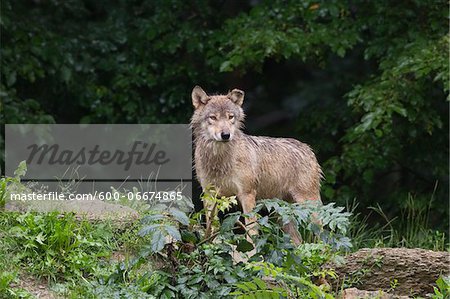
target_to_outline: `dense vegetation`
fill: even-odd
[[[236,87],[246,91],[244,105],[247,115],[246,130],[251,133],[295,137],[310,144],[317,154],[325,174],[322,196],[325,203],[335,202],[353,212],[346,231],[355,249],[365,246],[406,246],[443,250],[448,242],[449,210],[449,114],[448,103],[449,81],[449,43],[447,2],[426,0],[392,1],[337,0],[329,1],[210,1],[74,0],[20,1],[3,0],[1,7],[1,87],[0,123],[187,123],[192,113],[190,94],[193,86],[198,84],[211,93],[223,92]],[[154,232],[143,233],[138,245],[130,241],[144,224],[125,232],[109,227],[100,228],[84,223],[76,229],[72,216],[9,215],[2,213],[1,265],[27,265],[32,274],[56,281],[97,281],[98,285],[63,292],[93,298],[108,285],[121,284],[125,287],[107,289],[118,297],[121,292],[144,298],[142,293],[179,292],[188,281],[174,283],[167,268],[150,276],[143,268],[141,249],[151,244]],[[315,267],[334,256],[338,246],[332,242],[324,242],[314,247],[305,246],[297,250],[274,247],[284,254],[282,259],[263,266],[278,274],[285,287],[298,294],[319,294],[312,284],[311,272],[321,275]],[[257,292],[267,287],[257,280],[240,286],[213,272],[235,271],[230,276],[241,279],[239,271],[264,273],[263,269],[232,267],[230,257],[222,254],[222,247],[197,240],[195,249],[206,264],[198,266],[178,249],[175,254],[179,268],[193,266],[180,272],[192,277],[191,271],[204,271],[203,266],[211,266],[210,276],[201,276],[191,284],[205,292],[226,280],[230,289],[216,289],[243,295],[249,290]],[[133,253],[140,256],[133,265],[115,264],[108,268],[103,258],[124,245],[133,247]],[[0,182],[0,207],[8,185],[21,183],[17,178],[3,178]],[[13,282],[17,274],[1,268],[0,288]],[[303,255],[308,257],[294,276],[289,263]],[[172,219],[167,220],[177,229],[197,221],[194,215],[185,215],[191,217],[188,224]],[[234,233],[223,232],[224,243],[236,241]],[[22,255],[11,257],[15,247],[27,245]],[[207,255],[219,251],[220,262]],[[230,269],[215,270],[219,263],[228,265]],[[100,260],[88,254],[94,252],[104,254]],[[268,225],[263,237],[269,235],[273,227]],[[44,231],[52,223],[58,223],[52,230]],[[158,246],[151,255],[161,255]],[[47,244],[44,236],[57,241]],[[60,250],[70,253],[61,259]],[[167,281],[163,288],[156,282]],[[162,223],[168,219],[156,219]]]
[[[448,226],[448,132],[449,114],[447,100],[449,76],[447,59],[448,45],[446,2],[417,0],[396,2],[358,1],[158,1],[14,1],[2,1],[2,38],[1,57],[2,121],[9,123],[187,123],[191,114],[190,92],[196,83],[210,92],[222,92],[238,86],[246,91],[247,128],[250,132],[297,137],[311,144],[317,153],[325,171],[326,182],[322,192],[326,202],[336,201],[342,204],[355,198],[361,208],[378,205],[392,218],[399,215],[411,196],[419,209],[432,209],[430,220],[433,227],[442,229]]]

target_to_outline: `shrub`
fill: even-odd
[[[137,270],[149,260],[153,262],[153,271],[146,271],[135,279],[142,290],[157,297],[168,298],[219,298],[231,296],[242,298],[252,298],[269,295],[276,299],[282,296],[308,298],[333,298],[328,292],[326,283],[318,287],[313,283],[317,278],[335,275],[331,270],[323,271],[320,266],[335,257],[337,251],[350,248],[350,241],[345,235],[349,222],[349,214],[331,204],[320,207],[303,204],[288,204],[280,200],[274,199],[260,201],[253,213],[243,214],[241,212],[229,213],[220,224],[218,216],[219,211],[224,211],[236,203],[234,197],[219,197],[214,189],[210,188],[202,195],[202,199],[214,202],[215,208],[210,216],[212,228],[211,234],[207,234],[204,228],[205,210],[189,215],[175,208],[153,209],[153,213],[143,218],[143,226],[139,235],[148,239],[148,244],[142,248],[141,254],[128,265],[122,264],[118,266],[115,273],[109,277],[108,283],[126,283],[130,278],[130,273]],[[281,228],[283,223],[293,222],[308,240],[315,240],[316,244],[305,243],[296,248]],[[260,232],[250,240],[246,233],[240,233],[237,229],[246,227],[241,220],[256,216]],[[314,214],[321,221],[323,228],[311,223]],[[243,262],[237,262],[236,256],[244,257]],[[250,250],[255,253],[251,258],[246,255]]]

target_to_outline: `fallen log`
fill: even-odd
[[[407,296],[424,296],[428,293],[433,293],[433,287],[440,275],[446,276],[450,274],[450,252],[439,252],[421,249],[395,248],[374,248],[372,249],[362,249],[346,256],[344,264],[329,264],[324,267],[329,268],[333,268],[336,272],[338,279],[329,281],[335,290],[341,290],[348,287],[356,287],[361,290],[376,291],[381,290],[391,294]]]

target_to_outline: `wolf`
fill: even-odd
[[[195,148],[194,161],[197,177],[204,191],[208,185],[214,185],[222,197],[236,195],[244,213],[248,213],[252,211],[258,199],[277,198],[290,202],[301,203],[311,200],[321,205],[320,188],[322,173],[321,168],[311,148],[306,144],[291,138],[278,138],[246,135],[242,130],[245,116],[242,106],[244,99],[244,90],[234,89],[225,95],[208,95],[200,86],[195,86],[191,94],[194,111],[191,121]],[[301,237],[293,224],[289,223],[283,227],[284,231],[290,235],[293,242],[297,245],[301,243]],[[250,236],[258,233],[255,225],[256,219],[246,219]],[[208,226],[207,232],[211,231]]]

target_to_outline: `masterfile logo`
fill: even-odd
[[[178,183],[190,184],[192,180],[192,137],[190,127],[184,124],[165,125],[148,125],[144,124],[126,125],[92,124],[20,124],[5,126],[5,138],[6,176],[13,176],[14,172],[21,161],[27,161],[27,172],[22,180],[29,181],[35,181],[56,182],[75,179],[67,175],[76,173],[76,179],[82,182],[120,182],[124,183],[137,182],[152,182],[160,184]]]
[[[70,150],[61,149],[58,144],[48,145],[46,144],[42,145],[32,144],[26,148],[30,149],[30,153],[26,161],[28,165],[34,162],[38,165],[42,165],[45,161],[50,165],[56,164],[69,166],[74,164],[79,165],[86,164],[92,166],[97,164],[104,165],[109,165],[113,163],[124,165],[124,170],[129,170],[132,165],[151,165],[152,163],[156,165],[163,165],[168,163],[170,159],[166,157],[166,152],[163,150],[154,150],[158,147],[156,143],[150,144],[140,141],[135,141],[132,145],[131,150],[127,152],[120,150],[101,149],[98,144],[94,145],[91,149],[83,147],[77,152]]]

